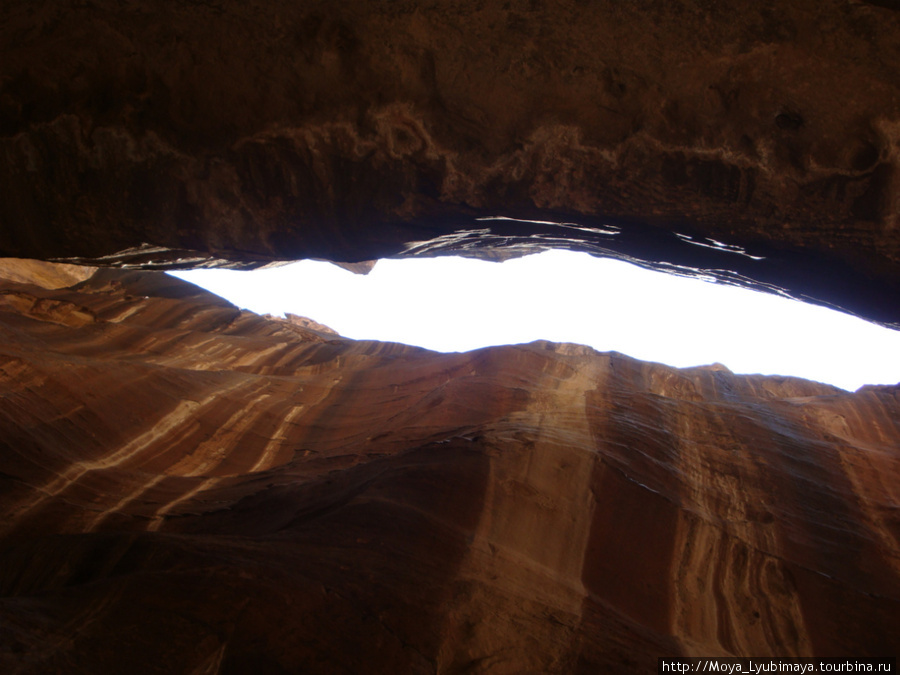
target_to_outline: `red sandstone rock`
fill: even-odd
[[[335,330],[325,325],[308,318],[289,313],[286,313],[284,320],[293,325],[296,325],[319,333],[323,333],[337,336],[338,334]]]
[[[25,673],[653,672],[658,654],[897,655],[900,631],[898,449],[898,389],[876,386],[851,394],[801,380],[735,376],[719,367],[681,371],[570,345],[535,343],[446,356],[399,345],[344,340],[316,325],[255,317],[173,278],[105,270],[72,289],[83,277],[22,261],[0,270],[0,670]],[[0,5],[0,254],[150,267],[253,266],[307,256],[354,264],[388,255],[463,253],[497,260],[550,246],[573,248],[815,299],[890,325],[900,325],[899,146],[900,18],[894,0],[547,2],[190,2],[144,3],[11,0]]]
[[[92,267],[54,263],[48,263],[36,260],[8,259],[0,259],[0,278],[5,280],[28,284],[35,284],[47,289],[65,288],[90,278],[97,269]]]
[[[579,346],[544,342],[443,355],[396,344],[357,342],[249,314],[187,283],[158,273],[102,270],[75,288],[54,290],[4,280],[0,292],[18,300],[0,305],[0,670],[9,673],[144,673],[654,672],[657,655],[894,655],[900,645],[900,528],[900,389],[869,386],[854,394],[798,379],[735,375],[720,367],[679,370]]]
[[[115,0],[7,0],[0,9],[0,256],[84,258],[103,264],[197,265],[212,257],[241,264],[314,257],[346,262],[457,251],[489,257],[560,245],[718,276],[733,283],[783,289],[900,327],[900,262],[900,17],[895,2],[844,0],[639,0],[624,2],[545,1],[540,3],[367,0],[125,3]]]

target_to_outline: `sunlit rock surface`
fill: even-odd
[[[97,269],[86,266],[51,263],[35,260],[9,258],[5,259],[0,258],[0,279],[28,284],[34,284],[49,289],[63,288],[73,285],[90,278]]]
[[[215,261],[254,266],[270,260],[318,258],[354,263],[381,257],[458,252],[489,257],[559,245],[710,275],[759,288],[777,288],[838,306],[882,323],[900,326],[900,14],[896,0],[762,0],[754,1],[668,0],[507,2],[316,0],[122,2],[118,0],[7,0],[0,7],[0,256],[82,258],[104,264],[197,266]]]
[[[290,321],[257,317],[182,281],[158,273],[102,270],[75,288],[54,290],[7,280],[0,286],[0,671],[23,673],[539,673],[654,672],[658,655],[895,655],[900,647],[900,398],[897,387],[867,387],[854,394],[797,379],[734,375],[720,366],[679,370],[573,345],[542,342],[444,355],[395,344],[352,341]]]

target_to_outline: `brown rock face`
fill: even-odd
[[[786,290],[891,325],[900,325],[900,170],[900,14],[894,1],[827,0],[552,2],[397,2],[393,0],[123,3],[116,0],[19,0],[0,6],[0,255],[162,265],[202,264],[212,257],[250,265],[273,259],[319,257],[345,262],[459,251],[490,256],[498,246],[521,251],[559,245],[690,272],[702,269],[735,283]]]
[[[19,261],[2,265],[0,291],[0,671],[18,673],[648,673],[660,655],[896,655],[900,646],[900,400],[897,387],[869,387],[853,394],[793,379],[735,376],[719,367],[681,371],[570,345],[541,343],[444,355],[398,345],[344,340],[315,322],[259,318],[161,273],[102,269],[93,276]],[[327,258],[363,272],[379,257],[460,253],[498,259],[555,245],[811,299],[900,327],[900,13],[894,0],[451,1],[313,0],[123,2],[118,0],[9,0],[0,4],[0,256],[137,267],[254,266],[293,258]]]
[[[162,273],[103,270],[75,287],[57,290],[7,280],[0,290],[0,524],[0,670],[23,673],[395,673],[654,672],[657,655],[894,655],[900,646],[900,465],[900,389],[869,386],[854,394],[795,379],[734,375],[720,367],[677,370],[583,347],[543,342],[444,355],[400,345],[348,340],[289,321],[260,318]]]
[[[27,284],[34,284],[47,289],[58,289],[74,285],[91,277],[97,269],[85,266],[43,262],[35,260],[9,259],[0,259],[0,279]]]

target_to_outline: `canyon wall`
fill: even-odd
[[[297,258],[323,258],[363,270],[377,257],[458,254],[498,259],[557,246],[811,300],[900,328],[900,4],[895,0],[631,0],[624,2],[466,0],[209,1],[9,0],[0,4],[0,256],[63,261],[102,269],[60,268],[21,260],[0,265],[0,671],[18,673],[491,673],[652,672],[659,654],[897,655],[900,626],[897,387],[867,387],[854,394],[795,379],[736,376],[721,367],[677,370],[572,345],[537,343],[454,354],[344,339],[312,321],[256,317],[160,272],[110,268],[251,267]]]
[[[879,386],[852,393],[793,378],[734,375],[722,366],[678,370],[576,345],[541,342],[444,355],[398,344],[347,340],[302,321],[258,317],[164,273],[103,269],[74,287],[52,290],[26,282],[23,268],[0,286],[0,670],[19,673],[525,673],[654,672],[660,655],[894,655],[900,645],[900,388]]]
[[[123,2],[115,0],[9,0],[0,7],[0,255],[162,266],[214,264],[257,265],[266,261],[315,257],[350,263],[390,256],[459,252],[490,257],[560,245],[694,274],[699,270],[735,283],[811,298],[889,325],[900,326],[900,171],[900,6],[893,0],[632,0],[624,2],[465,0],[323,2],[318,0]]]

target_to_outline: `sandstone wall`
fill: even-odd
[[[854,394],[798,379],[735,375],[720,367],[678,370],[580,346],[542,342],[448,355],[387,343],[355,342],[283,320],[260,318],[162,273],[103,270],[75,288],[54,290],[8,281],[0,285],[0,617],[0,666],[7,672],[270,673],[653,672],[657,655],[893,655],[900,635],[900,545],[898,539],[900,400],[897,387],[867,387]]]
[[[252,266],[268,260],[316,257],[345,261],[460,251],[483,255],[561,245],[694,273],[701,269],[735,283],[786,290],[900,327],[900,191],[900,15],[894,0],[700,0],[604,2],[557,0],[549,2],[348,0],[338,3],[315,0],[124,2],[117,0],[10,0],[0,10],[0,255],[33,258],[84,258],[105,264],[196,265],[211,259]]]

